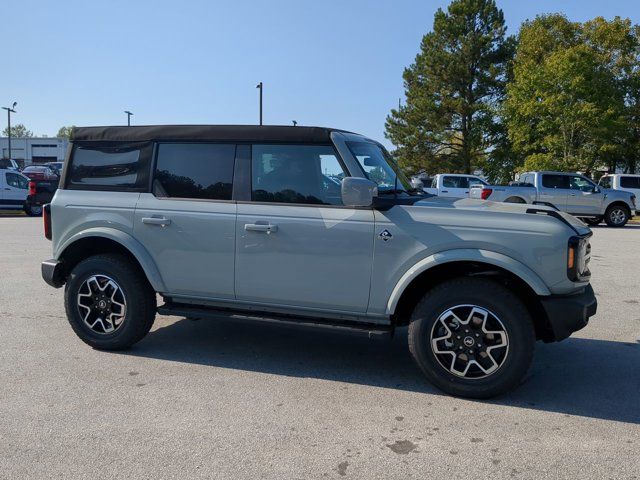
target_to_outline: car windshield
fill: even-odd
[[[413,193],[417,190],[412,187],[410,182],[405,176],[387,151],[379,144],[369,141],[351,141],[346,143],[350,151],[360,164],[364,171],[367,178],[378,184],[378,190],[380,194],[391,193]]]

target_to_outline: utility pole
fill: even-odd
[[[3,107],[1,108],[7,110],[7,122],[8,126],[7,130],[8,136],[8,157],[10,161],[12,157],[11,146],[11,113],[16,113],[15,108],[17,106],[17,102],[13,102],[12,106],[10,107]]]
[[[128,126],[132,125],[130,123],[130,118],[133,114],[133,113],[129,111],[125,111],[123,112],[127,114],[127,126]]]
[[[263,82],[261,82],[255,87],[259,89],[259,125],[263,125]]]

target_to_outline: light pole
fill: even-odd
[[[298,123],[296,120],[292,120],[292,122],[293,126],[297,126],[297,122]]]
[[[261,82],[255,87],[259,89],[259,125],[263,125],[263,82]]]
[[[127,114],[127,126],[128,126],[132,125],[130,123],[130,118],[133,114],[133,113],[129,111],[125,111],[123,112]]]
[[[16,113],[15,108],[17,106],[17,102],[13,102],[12,106],[10,107],[1,107],[6,110],[7,110],[7,118],[8,126],[7,130],[8,136],[8,159],[11,160],[11,123],[10,119],[11,113]]]

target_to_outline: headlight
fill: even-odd
[[[570,280],[575,281],[585,281],[589,279],[591,275],[588,266],[591,254],[591,248],[589,240],[591,235],[585,236],[574,236],[569,239],[567,261],[567,274]]]

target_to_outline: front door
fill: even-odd
[[[19,173],[6,171],[4,174],[4,184],[2,187],[2,198],[0,201],[3,205],[14,207],[22,207],[26,200],[28,193],[28,186],[29,180]]]
[[[166,293],[191,297],[217,299],[234,299],[234,267],[236,204],[231,201],[233,172],[236,146],[231,144],[177,143],[163,143],[158,145],[152,192],[141,194],[136,209],[134,223],[134,235],[147,249],[154,259],[167,289]]]
[[[373,249],[374,217],[371,209],[347,208],[341,205],[340,182],[346,173],[331,145],[252,145],[252,171],[251,202],[238,204],[236,232],[236,294],[239,301],[278,306],[341,312],[365,313],[368,305]]]
[[[596,185],[588,179],[578,175],[573,175],[569,177],[570,189],[567,202],[567,212],[574,214],[578,214],[595,215],[602,214],[602,206],[604,198],[604,194],[600,191],[596,192]]]

